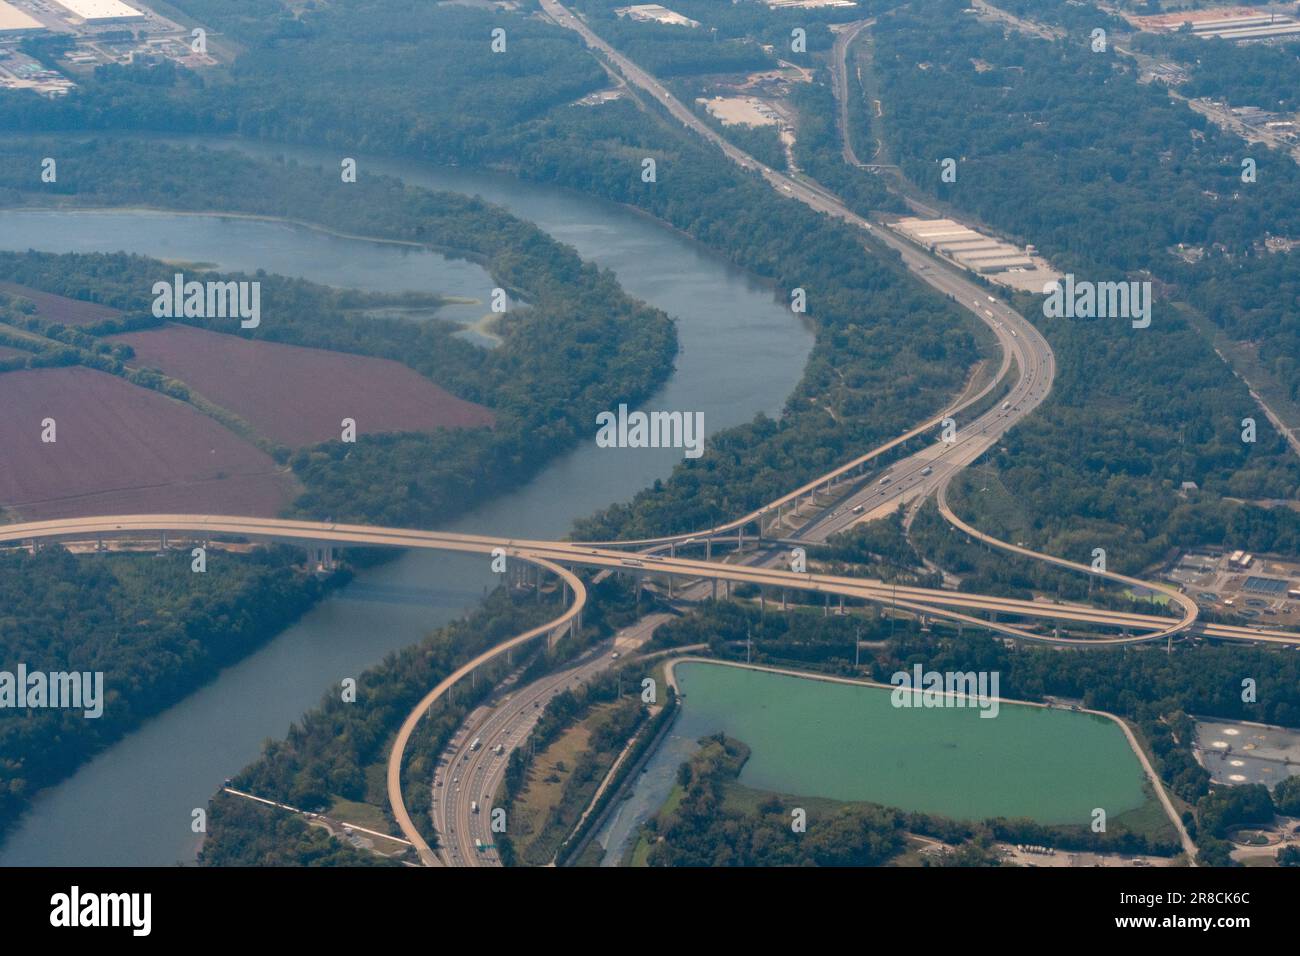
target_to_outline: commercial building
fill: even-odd
[[[44,29],[43,24],[25,12],[4,1],[0,0],[0,36],[9,35],[29,34]]]
[[[890,224],[893,229],[919,245],[942,256],[958,266],[989,277],[991,281],[1025,291],[1040,292],[1046,283],[1059,280],[1060,276],[1046,263],[1035,258],[1031,246],[1021,249],[1009,243],[990,237],[951,219],[924,219],[909,217]]]
[[[1013,269],[1028,269],[1033,267],[1032,261],[1022,256],[1008,256],[1001,258],[980,260],[963,264],[976,273],[983,274],[1001,273]]]
[[[118,0],[54,0],[57,4],[70,12],[77,20],[94,25],[109,23],[138,21],[146,18],[144,13]]]
[[[626,17],[633,20],[644,22],[654,22],[680,26],[699,27],[700,23],[657,4],[640,4],[616,9],[614,13],[621,18]]]
[[[1215,37],[1232,41],[1259,40],[1292,35],[1300,33],[1300,23],[1288,15],[1271,13],[1250,7],[1234,7],[1211,10],[1188,11],[1150,16],[1128,16],[1129,21],[1140,29],[1158,32],[1172,32],[1188,27],[1194,36],[1205,38]]]

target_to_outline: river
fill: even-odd
[[[411,554],[366,572],[267,644],[90,761],[69,779],[39,795],[0,851],[0,865],[163,865],[193,862],[199,840],[190,830],[192,809],[204,806],[221,782],[255,759],[266,739],[278,737],[327,690],[473,606],[493,580],[483,560],[464,556]],[[574,247],[584,258],[611,269],[627,291],[675,317],[681,349],[672,377],[643,407],[703,412],[707,434],[748,421],[758,412],[777,415],[799,378],[812,345],[812,331],[777,302],[770,289],[673,230],[626,208],[575,193],[486,173],[362,159],[365,168],[380,168],[418,184],[483,196]],[[484,275],[475,264],[416,250],[339,238],[291,225],[226,218],[131,212],[0,211],[0,248],[51,251],[125,251],[234,269],[259,269],[373,291],[419,291],[483,299]],[[554,460],[536,479],[449,525],[450,530],[559,538],[579,519],[668,475],[681,451],[597,449],[593,440]],[[308,151],[240,144],[250,150],[312,158]]]

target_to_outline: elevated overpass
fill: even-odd
[[[783,569],[665,555],[639,554],[577,542],[553,541],[296,520],[232,516],[162,514],[61,519],[0,526],[0,546],[56,541],[95,541],[107,538],[186,535],[196,539],[235,538],[306,546],[407,548],[490,555],[494,552],[552,571],[557,566],[567,570],[560,576],[572,587],[569,569],[577,567],[686,580],[704,579],[755,585],[766,592],[799,593],[849,598],[982,628],[1025,641],[1071,646],[1098,647],[1159,641],[1189,631],[1224,640],[1300,645],[1300,633],[1201,623],[1194,617],[1195,603],[1176,590],[1109,572],[1098,572],[1062,559],[1052,559],[1058,564],[1131,586],[1162,589],[1185,613],[1177,618],[915,587],[900,587],[873,579],[797,572]],[[1075,621],[1098,628],[1143,629],[1140,633],[1089,639],[1062,637],[1028,631],[1007,622],[974,617],[976,611],[1039,620]],[[977,530],[962,528],[983,539]]]

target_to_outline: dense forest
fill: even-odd
[[[1047,404],[1006,436],[993,458],[1018,512],[1021,532],[1039,548],[1074,557],[1105,546],[1114,566],[1138,571],[1175,546],[1248,540],[1259,550],[1295,553],[1300,547],[1300,523],[1294,511],[1225,503],[1224,499],[1288,499],[1300,494],[1300,467],[1241,384],[1173,303],[1185,299],[1235,335],[1260,338],[1260,359],[1295,392],[1296,297],[1276,294],[1291,284],[1296,257],[1258,253],[1255,245],[1268,233],[1296,234],[1300,173],[1288,157],[1257,153],[1269,187],[1251,190],[1238,179],[1242,145],[1154,87],[1137,83],[1135,65],[1120,57],[1093,53],[1073,38],[1050,44],[960,16],[936,18],[907,7],[883,18],[875,31],[877,68],[889,109],[881,123],[908,176],[947,201],[1050,254],[1057,265],[1087,279],[1154,278],[1156,315],[1147,330],[1108,320],[1035,319],[1057,353],[1058,375]],[[1166,251],[1181,243],[1219,250],[1193,266]],[[961,156],[957,183],[940,183],[935,159]],[[969,515],[1007,527],[971,493],[962,500]],[[1241,419],[1256,417],[1261,435],[1254,445],[1241,441]],[[1025,314],[1040,313],[1038,297],[1025,295],[1017,300]],[[1185,499],[1174,492],[1185,481],[1197,482],[1201,492]],[[928,54],[937,42],[958,53],[937,61]]]
[[[726,784],[738,775],[750,752],[742,742],[720,736],[704,740],[704,746],[679,768],[678,781],[684,792],[676,808],[659,814],[647,827],[654,842],[647,859],[650,866],[880,866],[904,848],[904,814],[870,806],[847,807],[826,819],[809,819],[807,834],[792,832],[790,808],[775,798],[763,802],[754,812],[724,807]]]
[[[225,552],[211,558],[205,575],[192,574],[189,553],[73,555],[57,547],[37,552],[0,555],[0,645],[3,668],[11,672],[20,661],[32,672],[103,672],[103,716],[86,719],[82,711],[49,708],[21,711],[5,708],[0,717],[0,836],[10,826],[37,790],[57,782],[94,754],[287,626],[334,584],[294,568],[296,557],[288,548],[241,554]]]
[[[1300,355],[1300,306],[1294,296],[1276,294],[1277,287],[1294,287],[1300,257],[1263,251],[1266,236],[1300,237],[1300,168],[1288,155],[1245,143],[1172,98],[1160,84],[1139,84],[1137,63],[1114,51],[1096,55],[1078,34],[1052,44],[1020,35],[1004,38],[1002,30],[965,16],[939,17],[906,8],[882,19],[877,31],[878,63],[890,110],[883,123],[909,177],[951,202],[1040,249],[1077,274],[1114,278],[1144,270],[1163,282],[1161,299],[1185,299],[1237,339],[1261,339],[1261,360],[1294,394],[1295,362]],[[1226,61],[1241,76],[1265,69],[1251,60],[1287,54],[1252,45],[1247,48],[1190,39],[1206,62]],[[957,183],[939,183],[937,158],[961,156]],[[1243,183],[1240,163],[1248,156],[1257,162],[1256,182]],[[1186,262],[1172,254],[1181,245],[1205,253],[1198,262]],[[954,54],[932,63],[929,53],[938,42]]]

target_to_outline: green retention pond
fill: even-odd
[[[1003,701],[995,718],[982,718],[977,707],[894,707],[889,689],[702,662],[676,664],[677,683],[685,697],[674,733],[694,740],[721,732],[745,742],[752,751],[738,782],[753,789],[781,794],[875,803],[957,819],[1029,818],[1043,824],[1090,824],[1094,808],[1105,808],[1108,821],[1148,802],[1145,774],[1122,729],[1113,721],[1097,715]]]

